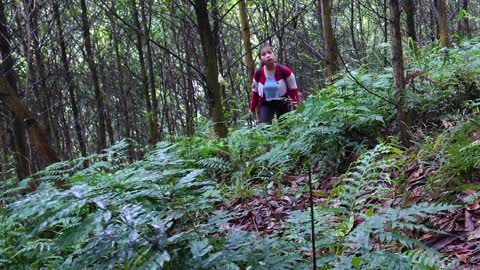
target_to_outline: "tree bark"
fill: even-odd
[[[470,39],[472,38],[472,30],[469,19],[466,15],[462,20],[459,21],[460,27],[459,26],[461,34],[462,33],[465,38]],[[462,3],[462,9],[466,11],[468,11],[469,7],[469,0],[463,0]]]
[[[58,124],[54,115],[52,101],[52,94],[51,89],[48,88],[46,83],[47,73],[44,61],[44,57],[40,45],[40,36],[38,22],[39,3],[32,0],[25,1],[27,13],[27,20],[30,27],[29,34],[31,38],[33,53],[35,60],[35,70],[34,82],[39,82],[39,93],[35,93],[40,99],[41,114],[45,116],[44,127],[46,128],[46,132],[49,137],[54,143],[57,153],[62,153],[60,138],[57,126]]]
[[[350,30],[352,42],[353,49],[354,47],[355,54],[358,60],[360,59],[360,57],[356,42],[355,37],[355,31],[354,18],[355,12],[354,14],[355,9],[354,8],[355,3],[353,0],[350,5]]]
[[[207,6],[207,0],[194,0],[197,19],[197,25],[202,45],[202,49],[207,72],[206,93],[207,100],[208,100],[210,115],[213,121],[214,131],[217,136],[222,138],[226,137],[228,133],[222,103],[222,99],[220,85],[218,81],[218,75],[217,56],[214,39],[209,20],[209,16]]]
[[[57,31],[57,37],[58,43],[60,47],[60,53],[63,69],[63,75],[66,82],[69,95],[69,100],[72,111],[74,123],[74,127],[77,138],[78,139],[81,156],[85,157],[87,154],[85,141],[82,132],[82,130],[76,97],[76,84],[71,71],[66,51],[66,46],[64,38],[63,30],[61,22],[61,16],[59,10],[59,5],[58,0],[53,0],[53,9]]]
[[[136,45],[139,56],[139,60],[141,75],[142,85],[144,97],[146,105],[147,116],[147,123],[150,135],[149,142],[150,145],[155,145],[158,140],[157,129],[154,120],[152,109],[152,105],[150,97],[149,88],[149,83],[145,61],[144,53],[143,48],[143,38],[140,32],[142,28],[139,19],[139,15],[137,5],[135,0],[131,0],[131,10],[135,28],[139,31],[136,31]]]
[[[211,5],[213,10],[212,13],[214,27],[212,33],[213,31],[213,35],[214,39],[217,58],[218,63],[219,75],[224,75],[223,57],[222,55],[220,35],[221,31],[221,23],[219,20],[221,16],[219,11],[219,7],[217,5],[217,0],[210,0]],[[226,100],[227,96],[226,95],[226,86],[221,84],[220,87],[222,95],[222,100]],[[227,104],[226,108],[227,112],[229,107]]]
[[[32,173],[33,173],[31,164],[28,158],[28,149],[25,125],[22,120],[13,113],[14,120],[13,123],[13,144],[12,142],[15,164],[16,174],[19,179],[23,179],[27,177]],[[10,45],[10,35],[8,31],[6,19],[4,11],[5,7],[4,1],[0,0],[0,50],[2,57],[2,74],[8,82],[15,89],[15,93],[18,93],[18,79],[17,74],[14,68],[14,61],[12,51]]]
[[[94,59],[93,48],[91,40],[90,31],[90,25],[88,17],[88,10],[86,4],[86,0],[80,0],[82,13],[81,12],[82,22],[82,32],[84,41],[84,45],[86,53],[87,63],[89,67],[94,89],[96,102],[97,111],[98,127],[99,139],[97,151],[98,152],[102,151],[106,146],[106,132],[105,119],[104,102],[104,98],[100,88],[99,78],[97,72],[97,67]]]
[[[3,164],[1,169],[3,177],[4,180],[8,179],[12,176],[9,175],[10,168],[9,151],[9,145],[11,145],[11,136],[10,132],[7,127],[0,129],[0,145],[2,149],[2,156]]]
[[[334,76],[337,70],[337,59],[335,39],[332,26],[331,17],[331,13],[330,0],[318,0],[320,2],[323,31],[324,39],[325,54],[325,58],[327,65],[327,74],[330,79]]]
[[[407,25],[407,36],[412,39],[413,43],[413,47],[412,47],[415,51],[416,49],[417,35],[416,31],[415,16],[416,10],[415,1],[413,0],[405,0],[406,23]]]
[[[122,66],[122,61],[121,57],[119,44],[120,40],[119,33],[117,26],[117,20],[112,16],[109,17],[112,27],[112,41],[114,49],[115,57],[115,63],[117,74],[116,82],[119,90],[120,94],[121,113],[123,117],[123,123],[124,129],[122,133],[121,133],[124,138],[132,138],[131,118],[128,105],[127,98],[130,97],[130,92],[128,87],[125,87],[125,82],[123,73],[124,69]],[[111,7],[113,11],[115,7],[115,0],[111,0]],[[130,149],[130,158],[133,162],[133,149]]]
[[[152,120],[154,124],[155,131],[156,137],[156,141],[159,141],[159,137],[162,137],[159,134],[159,128],[158,124],[159,114],[158,101],[156,89],[155,74],[154,69],[155,69],[153,60],[154,56],[150,40],[146,40],[147,57],[150,88],[152,108]],[[142,12],[144,32],[147,37],[150,37],[150,31],[152,23],[152,15],[151,4],[147,14],[145,4],[147,3],[142,2],[141,8]]]
[[[247,95],[250,96],[252,91],[251,87],[253,80],[253,74],[255,70],[255,67],[253,58],[251,42],[250,37],[250,31],[248,17],[247,8],[247,4],[246,0],[241,0],[239,3],[239,7],[240,21],[242,33],[243,45],[245,52],[245,57],[246,65],[248,69],[248,73],[246,87],[245,87]]]
[[[42,160],[44,167],[59,161],[56,153],[49,143],[47,134],[43,128],[38,123],[30,111],[22,102],[18,96],[15,89],[10,84],[3,74],[0,78],[0,98],[15,115],[17,119],[25,123],[34,144]]]
[[[383,25],[384,41],[385,45],[388,41],[388,30],[389,26],[388,17],[389,17],[388,10],[388,0],[383,0],[384,2],[383,8],[384,8],[383,12],[384,16]],[[384,64],[385,66],[389,65],[388,60],[388,58],[385,54],[384,59]]]
[[[437,0],[437,6],[436,4],[437,12],[437,18],[439,26],[440,38],[442,47],[451,47],[450,39],[449,35],[448,18],[448,6],[446,0]]]
[[[405,88],[406,82],[404,72],[403,51],[402,47],[401,32],[400,13],[399,0],[390,0],[390,4],[392,41],[392,51],[393,57],[392,62],[395,75],[397,104],[397,111],[398,123],[400,130],[400,140],[404,146],[409,146],[411,143],[410,125],[404,102],[405,98]]]

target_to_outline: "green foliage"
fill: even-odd
[[[0,251],[3,267],[7,269],[25,268],[31,265],[39,267],[79,269],[91,268],[96,269],[124,268],[174,269],[223,269],[224,262],[228,261],[229,269],[237,269],[243,265],[261,266],[265,269],[292,269],[304,259],[292,252],[292,246],[275,237],[269,238],[257,238],[245,233],[227,232],[224,228],[229,216],[212,214],[213,208],[222,198],[214,183],[205,178],[203,170],[188,167],[189,162],[176,157],[172,145],[161,143],[147,158],[116,171],[98,170],[99,166],[82,170],[74,174],[75,184],[68,190],[57,190],[49,181],[44,181],[37,191],[21,198],[1,211],[5,218],[2,224],[3,245]],[[54,166],[48,169],[59,175],[62,167]],[[71,168],[80,165],[71,163],[65,170],[65,174],[71,173]],[[225,243],[225,252],[222,246],[213,249],[214,243]],[[253,250],[262,247],[253,256]],[[121,154],[111,150],[113,156]],[[212,212],[211,220],[207,219]]]
[[[454,128],[445,148],[445,151],[449,159],[449,168],[453,173],[460,174],[471,174],[475,171],[480,171],[480,118],[476,119],[472,119]]]
[[[269,125],[232,130],[228,138],[222,139],[209,138],[208,122],[199,128],[202,135],[181,139],[177,144],[160,143],[143,160],[130,164],[128,160],[129,142],[123,141],[99,154],[55,164],[19,183],[13,180],[1,184],[6,207],[0,210],[2,214],[1,233],[6,236],[0,240],[0,264],[7,269],[29,268],[76,269],[307,269],[310,263],[311,239],[309,211],[291,212],[289,229],[269,236],[260,236],[232,229],[230,220],[236,213],[215,211],[219,205],[224,209],[226,200],[249,199],[267,185],[308,163],[326,162],[340,164],[349,150],[359,152],[372,145],[376,134],[395,121],[395,108],[385,100],[394,101],[394,77],[391,69],[374,70],[363,67],[340,75],[336,83],[312,96],[294,112],[286,114]],[[394,198],[398,179],[393,179],[391,172],[402,165],[397,156],[407,154],[394,146],[381,144],[362,154],[342,177],[325,203],[315,206],[315,225],[320,269],[446,269],[454,267],[455,262],[428,248],[411,236],[413,232],[430,231],[422,222],[432,215],[456,208],[442,203],[423,203],[407,207],[386,207]],[[478,42],[473,41],[447,51],[431,48],[420,51],[417,57],[407,61],[408,73],[423,69],[427,78],[417,76],[409,85],[407,97],[409,109],[441,115],[464,107],[459,118],[478,109],[477,92],[480,64],[466,59],[478,59]],[[425,164],[438,167],[440,172],[429,183],[438,188],[440,180],[449,183],[454,179],[478,172],[480,156],[477,134],[479,121],[474,118],[433,139],[427,138],[421,153],[416,156]],[[25,195],[20,194],[33,181],[40,184],[38,191]],[[58,181],[65,181],[72,186],[67,190],[57,190],[53,184]],[[368,57],[377,57],[380,62],[383,55],[373,52]]]
[[[316,242],[321,254],[319,262],[322,269],[448,269],[449,260],[438,253],[425,247],[422,243],[408,236],[407,231],[429,231],[430,229],[418,221],[444,211],[455,209],[456,206],[441,204],[430,204],[424,203],[405,208],[381,208],[382,202],[386,201],[393,183],[388,175],[388,170],[395,165],[395,160],[388,157],[389,153],[397,150],[380,144],[376,148],[363,154],[352,168],[347,172],[346,177],[335,189],[330,200],[323,206],[315,208],[315,220]],[[310,241],[308,211],[295,213],[290,219],[292,226],[291,239],[305,244],[304,249],[308,249]],[[363,220],[358,224],[354,223],[356,219]],[[411,251],[402,253],[403,248]]]
[[[321,91],[318,95],[310,97],[307,101],[298,108],[297,112],[288,114],[273,125],[273,129],[281,131],[284,141],[276,141],[271,150],[257,158],[257,162],[267,162],[269,167],[290,169],[307,160],[318,161],[325,159],[335,161],[339,163],[345,152],[345,147],[361,144],[365,137],[361,134],[372,134],[381,129],[384,125],[385,116],[378,113],[381,109],[372,102],[372,97],[368,98],[365,92],[354,94],[358,89],[349,89],[346,82],[340,81],[333,87]]]
[[[454,122],[449,122],[445,120],[445,124],[453,125],[435,138],[426,137],[425,142],[419,146],[421,149],[418,154],[412,157],[418,163],[427,168],[435,168],[435,171],[426,176],[426,190],[429,195],[437,199],[446,200],[454,199],[455,195],[466,190],[479,190],[478,186],[474,181],[480,172],[479,167],[480,149],[478,146],[478,127],[480,126],[478,115],[474,114],[470,119],[463,120],[459,119]]]
[[[410,83],[407,93],[407,102],[410,108],[414,109],[419,113],[432,113],[440,115],[462,107],[469,100],[475,99],[480,97],[478,86],[480,82],[480,61],[478,60],[480,55],[480,43],[477,39],[464,42],[453,48],[447,49],[440,49],[438,46],[431,49],[426,48],[419,51],[419,57],[411,63],[408,72],[412,73],[419,70],[425,72],[424,76],[419,76]]]

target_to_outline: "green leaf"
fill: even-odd
[[[304,112],[306,107],[305,104],[301,104],[297,107],[296,112],[298,113],[302,113]]]
[[[355,268],[360,269],[362,266],[362,257],[357,257],[352,259],[352,264]]]

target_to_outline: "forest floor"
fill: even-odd
[[[435,232],[409,232],[411,237],[419,240],[427,246],[441,252],[452,259],[457,259],[462,270],[480,269],[480,198],[470,202],[469,197],[474,196],[478,197],[478,183],[473,183],[470,188],[466,188],[449,199],[451,203],[462,206],[445,214],[431,217],[420,222],[434,228]],[[218,207],[222,210],[228,210],[236,213],[230,224],[233,228],[253,232],[259,235],[267,235],[280,232],[289,226],[288,218],[292,211],[310,208],[310,199],[308,187],[309,179],[308,173],[288,176],[269,187],[263,187],[263,192],[245,200],[234,199]],[[431,163],[411,159],[423,148],[415,146],[408,149],[409,156],[403,156],[397,157],[412,165],[391,172],[391,178],[404,178],[401,184],[396,187],[392,186],[391,199],[381,203],[383,207],[402,206],[416,204],[420,202],[437,202],[442,194],[432,194],[427,183],[428,179],[436,175],[439,170]],[[343,178],[345,174],[330,174],[322,176],[320,180],[315,180],[318,175],[313,175],[313,204],[318,205],[325,203],[337,184]],[[356,227],[365,220],[360,217],[356,217],[354,222]],[[379,203],[374,201],[364,203]],[[364,211],[368,209],[366,205]]]

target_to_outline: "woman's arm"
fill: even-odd
[[[291,69],[289,67],[285,66],[285,71],[287,76],[286,76],[285,80],[287,87],[287,97],[291,99],[298,104],[299,104],[299,93],[297,85],[295,76]],[[296,106],[293,107],[296,109]]]
[[[260,104],[259,106],[260,101],[260,97],[258,91],[258,83],[255,78],[259,77],[255,74],[259,71],[257,70],[256,70],[253,75],[252,90],[252,96],[250,104],[250,110],[255,116],[257,120],[257,122],[260,122],[261,117],[260,110]]]

